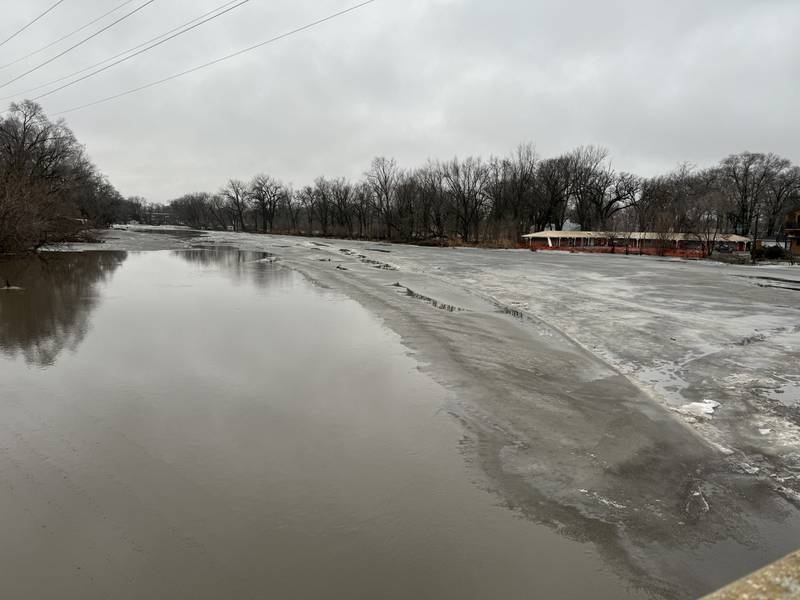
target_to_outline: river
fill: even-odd
[[[398,335],[359,303],[273,262],[270,254],[222,247],[179,251],[55,253],[0,262],[0,272],[12,287],[0,291],[0,531],[3,598],[298,598],[632,598],[649,596],[617,576],[594,545],[525,518],[500,501],[462,446],[471,442],[448,409],[454,393],[433,380]]]

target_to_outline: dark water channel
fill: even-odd
[[[499,505],[458,450],[463,433],[444,409],[448,393],[422,373],[397,337],[361,306],[332,290],[317,288],[295,273],[271,263],[267,255],[229,249],[123,254],[119,252],[51,253],[42,258],[0,261],[0,273],[13,287],[0,291],[0,540],[0,598],[617,598],[642,597],[608,570],[592,546],[569,541]]]

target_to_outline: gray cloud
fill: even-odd
[[[374,155],[391,155],[410,167],[430,157],[507,152],[523,139],[533,141],[542,155],[553,155],[590,142],[610,147],[617,168],[648,174],[670,169],[683,159],[707,166],[729,153],[745,150],[775,151],[800,163],[800,120],[796,116],[800,96],[800,5],[795,0],[615,1],[574,1],[381,0],[361,11],[184,79],[66,116],[96,163],[123,193],[163,201],[192,190],[216,190],[229,177],[247,178],[262,170],[300,186],[320,174],[358,177]],[[163,77],[269,37],[350,5],[346,0],[252,0],[249,4],[199,29],[82,84],[44,99],[41,103],[52,113]],[[158,0],[133,18],[38,72],[1,91],[3,96],[106,58],[221,4],[223,0]],[[39,46],[109,9],[109,0],[70,0],[0,51],[0,64]],[[4,10],[4,31],[23,24],[47,4],[36,0]],[[19,65],[0,72],[2,82],[24,69]]]

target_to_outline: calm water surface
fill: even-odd
[[[0,275],[17,289],[0,290],[0,537],[0,598],[620,598],[636,596],[604,566],[592,547],[564,540],[550,530],[517,517],[485,489],[458,449],[463,435],[445,409],[448,393],[421,373],[397,337],[360,306],[331,290],[319,289],[291,271],[273,265],[265,255],[224,249],[149,253],[51,253],[43,259],[0,260]]]

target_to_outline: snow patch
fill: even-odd
[[[701,402],[695,402],[682,405],[677,411],[678,412],[687,416],[703,419],[710,419],[713,415],[715,411],[720,405],[720,403],[712,400],[704,400]]]

